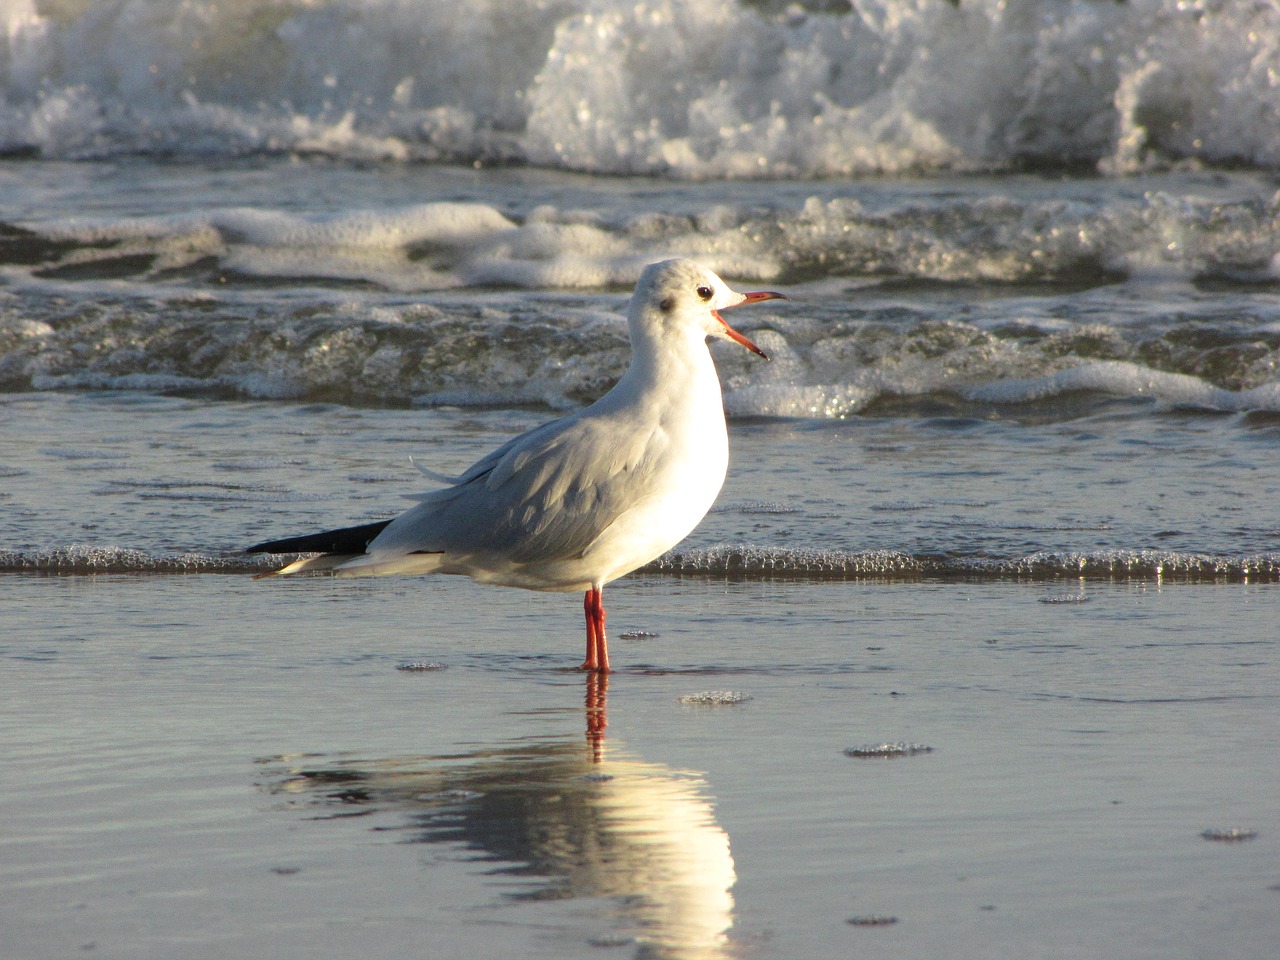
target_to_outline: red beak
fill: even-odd
[[[752,352],[767,360],[769,359],[768,355],[749,339],[729,326],[723,319],[717,311],[712,311],[718,320],[723,324],[726,334],[733,340]],[[789,300],[790,298],[781,293],[769,291],[744,293],[744,299],[734,306],[741,306],[768,300]]]

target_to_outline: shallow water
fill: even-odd
[[[1277,645],[1269,586],[1090,584],[1070,603],[1042,583],[755,583],[632,577],[611,590],[615,646],[623,666],[588,710],[590,683],[569,669],[580,641],[571,599],[482,589],[460,580],[260,583],[241,576],[38,576],[5,576],[1,731],[6,747],[2,876],[7,951],[16,956],[404,956],[809,956],[889,950],[903,956],[1270,956],[1277,933]],[[849,757],[845,750],[884,743],[919,744],[932,750],[897,759]],[[679,699],[714,690],[742,694],[741,702],[694,706]],[[1249,839],[1205,839],[1204,831],[1254,831]]]
[[[863,417],[848,421],[760,420],[732,424],[730,476],[715,508],[693,535],[651,569],[674,573],[769,577],[1028,577],[1045,580],[1079,577],[1273,581],[1280,575],[1280,482],[1275,467],[1279,425],[1274,416],[1154,410],[1150,401],[1080,400],[1071,419],[1042,422],[957,416]],[[240,553],[260,540],[395,515],[408,507],[404,496],[436,486],[414,469],[413,462],[452,475],[515,433],[547,418],[538,411],[462,408],[391,410],[308,404],[222,402],[117,392],[78,394],[48,392],[0,395],[0,503],[0,569],[81,571],[249,571],[274,561]]]
[[[1270,956],[1277,933],[1277,646],[1274,586],[1224,571],[1163,576],[1133,558],[1275,549],[1271,419],[1170,412],[1152,421],[1104,403],[1075,420],[1045,424],[946,418],[744,422],[732,427],[733,466],[720,506],[668,564],[686,573],[632,575],[607,590],[616,674],[602,691],[575,671],[583,638],[577,597],[483,588],[457,578],[253,582],[239,548],[258,539],[397,511],[402,493],[427,486],[407,457],[452,471],[541,414],[499,409],[372,410],[323,405],[226,402],[119,393],[16,393],[2,404],[4,577],[0,740],[6,745],[2,916],[14,956],[336,955],[789,957],[887,949],[905,955]],[[866,558],[866,568],[828,580],[801,569],[811,556]],[[946,578],[897,569],[891,558],[944,555],[958,564]],[[1062,558],[1013,576],[984,564],[1034,550]],[[1106,574],[1069,568],[1073,554],[1130,557]],[[932,748],[897,760],[845,755],[884,743]],[[731,559],[767,549],[773,568],[752,571]],[[1246,839],[1204,839],[1203,832],[1235,830]]]

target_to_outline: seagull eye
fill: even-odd
[[[704,301],[709,301],[712,299],[714,292],[710,286],[702,285],[696,288],[697,295]]]

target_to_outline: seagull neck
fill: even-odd
[[[692,334],[632,336],[633,357],[625,378],[641,388],[656,387],[669,394],[683,390],[694,392],[711,387],[719,394],[719,379],[704,335],[700,331]]]

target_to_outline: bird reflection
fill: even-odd
[[[587,742],[592,747],[592,760],[598,763],[603,760],[603,749],[607,724],[607,705],[608,673],[592,672],[587,677],[585,704]]]
[[[734,870],[728,836],[717,823],[702,777],[626,756],[614,742],[605,753],[603,700],[608,679],[600,675],[588,689],[588,745],[561,739],[514,743],[446,757],[327,762],[313,758],[277,758],[286,768],[266,787],[274,793],[298,795],[306,803],[341,807],[339,815],[350,815],[352,805],[381,810],[401,810],[409,819],[404,828],[413,842],[455,846],[460,860],[484,859],[489,875],[522,881],[515,892],[504,886],[503,897],[523,902],[572,898],[609,898],[616,907],[619,932],[643,945],[645,955],[683,960],[721,959],[730,955],[726,935],[732,925]]]

